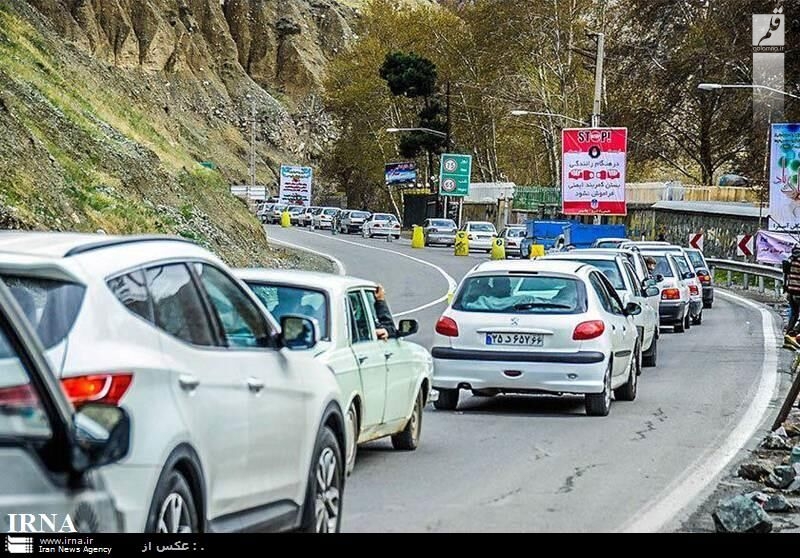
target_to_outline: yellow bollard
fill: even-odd
[[[469,256],[469,242],[466,231],[457,231],[454,246],[454,252],[455,256]]]
[[[422,227],[418,225],[413,225],[412,239],[411,246],[416,249],[420,249],[424,248],[424,236]]]
[[[289,211],[285,211],[281,213],[281,226],[285,228],[291,227],[291,219]]]
[[[530,259],[533,259],[539,257],[543,257],[545,254],[544,245],[538,244],[534,244],[531,246]]]
[[[506,255],[504,241],[502,238],[496,238],[493,242],[490,256],[491,260],[506,260]]]

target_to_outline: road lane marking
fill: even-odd
[[[758,430],[770,405],[777,395],[778,383],[778,366],[777,337],[772,315],[767,309],[753,302],[733,294],[717,290],[717,294],[738,304],[750,307],[760,312],[762,320],[764,354],[758,387],[750,406],[722,444],[710,453],[705,454],[689,467],[684,475],[663,492],[664,496],[660,496],[633,520],[629,521],[621,530],[625,532],[657,532],[676,519],[679,513],[692,503],[725,469],[733,459],[748,443]]]
[[[448,291],[442,297],[415,308],[401,312],[394,313],[394,317],[400,317],[418,312],[446,301],[451,293],[455,291],[458,283],[444,269],[432,263],[397,251],[346,240],[309,231],[304,231],[306,234],[318,236],[343,243],[353,245],[362,248],[385,252],[405,258],[432,268],[444,277],[448,284]]]
[[[276,244],[285,246],[294,249],[307,252],[322,257],[327,260],[332,261],[337,268],[338,275],[346,275],[346,267],[340,260],[335,257],[325,253],[289,242],[268,237],[267,239],[268,243],[272,242]]]

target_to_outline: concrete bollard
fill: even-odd
[[[415,249],[420,249],[424,248],[424,235],[422,227],[417,225],[413,225],[412,240],[411,246]]]
[[[506,260],[506,255],[504,241],[502,238],[496,238],[493,242],[490,256],[491,260]]]
[[[291,227],[291,217],[289,211],[285,211],[281,213],[281,227],[286,228]]]
[[[454,256],[469,256],[469,242],[468,237],[466,231],[459,231],[456,233],[456,237],[454,245]]]
[[[534,259],[538,257],[544,257],[545,254],[544,245],[538,244],[532,244],[529,259]]]

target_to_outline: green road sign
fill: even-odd
[[[463,197],[468,195],[471,176],[471,170],[472,156],[468,155],[452,154],[441,154],[440,177],[440,195],[447,196],[458,196]]]

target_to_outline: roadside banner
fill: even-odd
[[[301,205],[307,207],[311,205],[312,183],[313,171],[311,167],[285,165],[281,165],[280,174],[280,190],[279,195],[280,203],[292,205]]]
[[[566,215],[627,215],[625,188],[626,174],[627,128],[595,128],[593,129],[563,129],[562,134],[562,212]]]
[[[787,233],[760,230],[756,236],[756,259],[758,263],[773,265],[777,265],[789,258],[792,249],[799,241],[798,236]]]
[[[800,124],[779,123],[771,125],[770,150],[769,230],[793,229],[800,227],[800,185],[797,180],[800,175]]]

